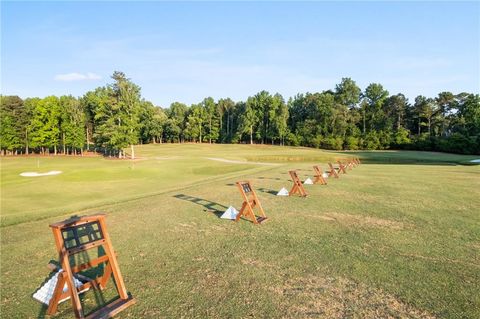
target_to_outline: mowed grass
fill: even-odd
[[[143,159],[136,162],[131,175],[124,174],[131,162],[107,160],[102,158],[74,159],[58,158],[64,171],[62,175],[38,178],[40,186],[47,184],[66,190],[72,179],[49,181],[54,178],[65,177],[76,166],[82,183],[109,184],[109,179],[101,172],[111,170],[112,184],[118,178],[132,185],[127,195],[110,194],[111,189],[103,189],[104,196],[117,196],[117,202],[104,201],[109,205],[85,210],[82,214],[101,212],[108,214],[107,222],[127,288],[138,300],[137,304],[121,314],[120,318],[246,318],[389,318],[476,318],[480,317],[480,166],[434,165],[430,163],[453,164],[471,159],[463,156],[412,152],[388,152],[390,157],[400,156],[398,161],[430,165],[362,164],[337,180],[329,179],[327,186],[307,185],[308,198],[276,197],[273,193],[283,187],[290,188],[288,169],[298,169],[302,178],[311,177],[311,160],[323,165],[331,158],[350,155],[297,148],[203,145],[142,146],[137,151]],[[1,228],[1,315],[6,318],[41,318],[46,310],[30,296],[49,274],[45,264],[56,257],[53,238],[47,224],[65,218],[69,215],[45,210],[40,214],[44,220],[25,219],[22,223]],[[257,227],[244,220],[237,223],[217,218],[230,204],[238,208],[242,203],[234,181],[246,179],[252,180],[270,221]],[[2,165],[2,202],[11,187],[30,187],[15,181],[13,170],[24,169],[22,161],[35,159],[7,159]],[[279,165],[239,164],[209,160],[205,157],[262,162],[266,157]],[[58,318],[72,317],[69,301],[60,305]],[[99,298],[90,291],[84,297],[84,304],[91,310]],[[43,187],[44,195],[64,204],[68,202]],[[432,156],[436,161],[413,162],[414,157],[423,158]],[[107,299],[113,296],[111,284],[102,298]],[[69,194],[64,190],[64,196],[77,198],[83,194]],[[82,179],[82,170],[89,177]]]

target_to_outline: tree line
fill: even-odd
[[[148,143],[182,143],[186,142],[209,143],[241,143],[304,146],[337,150],[354,150],[409,149],[474,154],[480,154],[480,94],[442,92],[433,98],[419,95],[411,103],[402,93],[391,95],[381,84],[371,83],[363,92],[351,78],[344,78],[331,90],[313,93],[298,94],[287,101],[278,93],[273,95],[266,91],[262,91],[244,101],[236,102],[229,98],[223,98],[216,101],[209,96],[197,104],[188,105],[178,102],[172,103],[169,108],[162,109],[141,97],[141,89],[121,72],[115,71],[112,76],[112,83],[89,92],[78,98],[69,96],[21,99],[17,96],[0,96],[0,146],[2,154],[82,154],[86,151],[101,152],[107,156],[125,157],[125,149],[129,149],[130,156],[134,158],[134,145]]]

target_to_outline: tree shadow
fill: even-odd
[[[184,194],[177,194],[172,197],[174,197],[178,199],[188,201],[204,207],[204,211],[207,212],[212,213],[218,217],[220,217],[223,213],[228,207],[225,206],[216,202],[215,202],[200,198]]]
[[[475,157],[475,155],[466,155],[446,153],[439,152],[417,151],[404,150],[372,151],[361,150],[357,151],[349,151],[345,152],[333,151],[331,152],[337,154],[341,157],[345,158],[353,156],[358,157],[363,164],[376,164],[399,165],[440,165],[444,166],[461,165],[465,165],[469,159]]]
[[[269,194],[276,196],[277,192],[278,191],[274,191],[276,190],[261,187],[256,189],[258,190],[258,191]]]
[[[273,178],[260,176],[260,177],[255,178],[257,179],[261,179],[264,180],[262,179],[277,180],[282,180],[279,178]]]

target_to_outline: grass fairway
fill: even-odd
[[[448,154],[409,152],[358,152],[366,162],[338,180],[329,179],[327,186],[307,185],[308,198],[276,197],[272,193],[283,187],[290,188],[288,169],[298,169],[301,177],[311,176],[311,163],[324,164],[331,158],[349,155],[302,148],[230,145],[149,145],[137,148],[141,159],[134,162],[92,158],[2,158],[1,299],[1,316],[5,318],[41,318],[46,311],[30,296],[49,274],[45,264],[57,258],[49,223],[63,219],[77,209],[82,214],[104,212],[108,214],[107,222],[127,288],[138,300],[137,304],[121,314],[120,318],[366,318],[403,317],[422,318],[480,318],[480,166],[452,165],[475,158]],[[241,200],[234,182],[241,179],[252,180],[270,221],[257,227],[244,220],[236,223],[217,218],[217,213],[232,205],[239,208]],[[19,177],[20,172],[62,170],[62,175],[31,178]],[[70,318],[72,314],[69,301],[59,307],[59,318]],[[87,309],[92,309],[98,297],[91,291],[83,296]],[[110,286],[101,297],[106,300],[113,297]],[[269,162],[277,165],[263,165],[256,162]]]

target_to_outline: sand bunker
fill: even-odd
[[[57,175],[62,173],[62,171],[51,171],[43,173],[33,172],[24,172],[20,174],[20,176],[27,177],[33,177],[44,176]]]

